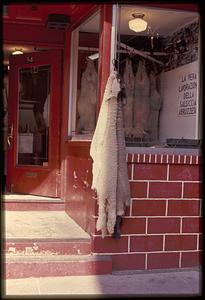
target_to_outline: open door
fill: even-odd
[[[57,50],[52,51],[38,52],[20,55],[11,56],[10,60],[9,83],[8,116],[8,126],[7,177],[7,192],[21,193],[53,197],[60,197],[60,156],[60,114],[61,92],[61,52]]]

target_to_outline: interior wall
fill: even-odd
[[[198,115],[200,98],[199,97],[199,88],[200,78],[198,53],[199,53],[199,22],[194,22],[185,26],[166,38],[164,42],[164,46],[168,53],[170,53],[165,64],[164,72],[161,75],[161,93],[163,101],[163,105],[160,113],[159,130],[160,143],[165,144],[167,138],[178,138],[195,139],[199,138],[198,125],[199,113]]]
[[[197,138],[196,128],[197,120],[197,107],[199,102],[198,95],[198,61],[196,61],[167,72],[165,72],[161,75],[162,85],[161,83],[162,90],[161,90],[163,102],[162,111],[161,109],[160,118],[159,132],[160,140],[161,144],[166,143],[166,139],[171,138],[180,138],[193,139]],[[186,90],[186,86],[194,87]],[[182,90],[184,86],[185,90]]]

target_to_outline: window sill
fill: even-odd
[[[197,155],[197,156],[201,155],[201,149],[199,148],[175,148],[159,146],[143,147],[142,147],[134,146],[136,147],[126,146],[126,153],[141,154],[152,154],[177,155]],[[68,142],[87,142],[91,143],[93,135],[94,134],[88,134],[84,135],[80,135],[70,136]]]
[[[78,141],[77,142],[83,141],[84,143],[85,141],[90,142],[92,141],[93,134],[86,134],[82,135],[84,134],[81,135],[69,136],[69,142],[76,141],[74,142]]]
[[[154,154],[177,155],[197,155],[197,156],[201,155],[201,149],[197,148],[168,148],[157,146],[159,147],[126,147],[126,151],[127,153],[148,154]]]

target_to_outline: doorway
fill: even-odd
[[[61,87],[61,52],[57,50],[52,50],[48,51],[23,54],[10,57],[9,85],[8,102],[8,123],[7,146],[7,170],[6,187],[8,192],[54,197],[60,197],[60,121]]]

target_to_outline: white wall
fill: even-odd
[[[199,87],[198,81],[199,75],[198,68],[198,61],[196,61],[191,63],[161,74],[161,93],[163,101],[163,105],[161,110],[159,124],[159,132],[160,144],[165,143],[167,138],[182,138],[193,139],[198,138],[198,120],[198,85]],[[191,87],[189,89],[186,87]]]

